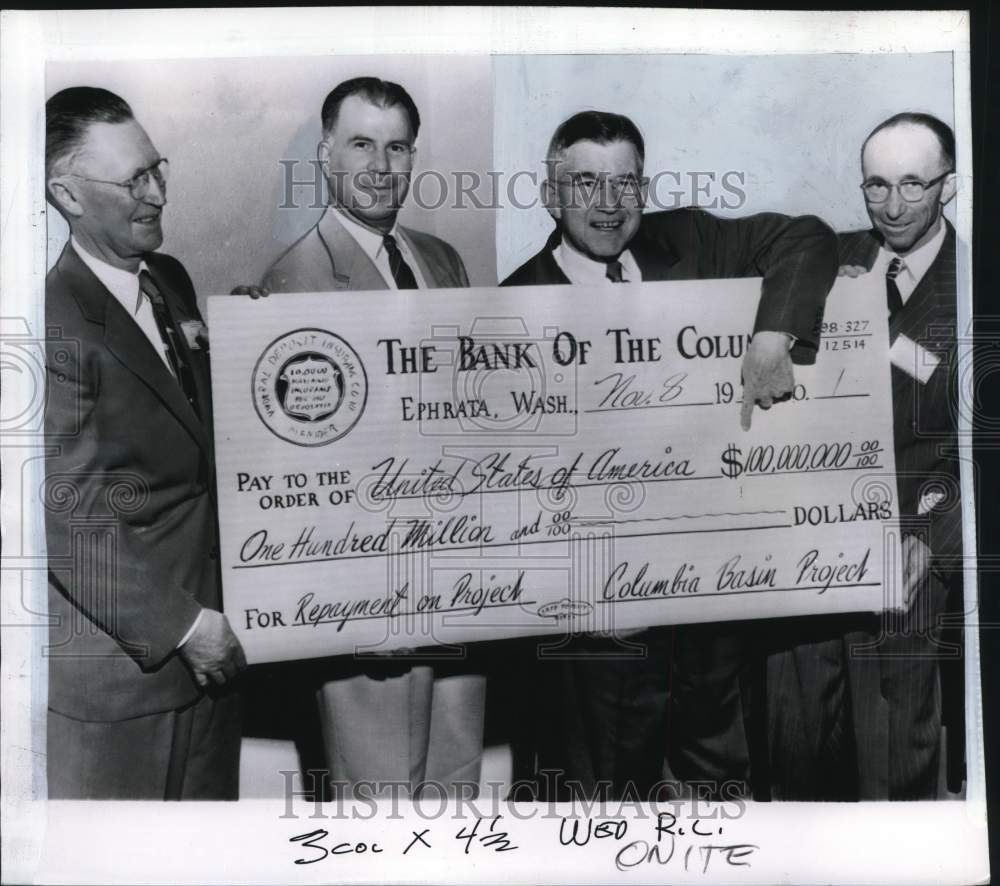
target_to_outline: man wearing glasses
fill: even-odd
[[[840,234],[840,274],[855,277],[867,273],[883,279],[889,328],[898,499],[902,526],[903,598],[882,623],[819,619],[826,633],[813,643],[796,645],[770,656],[768,670],[770,755],[774,795],[795,800],[874,799],[924,800],[937,798],[942,718],[941,659],[955,658],[959,647],[944,643],[940,621],[952,593],[954,606],[961,606],[961,514],[954,414],[956,357],[956,234],[943,212],[956,193],[955,138],[949,126],[929,114],[900,113],[877,125],[861,147],[862,191],[873,229]],[[961,689],[956,685],[957,710],[961,718]],[[949,732],[949,743],[963,743]]]
[[[721,219],[694,208],[643,214],[648,181],[643,177],[644,141],[636,125],[624,115],[585,110],[560,124],[550,142],[541,200],[557,225],[543,249],[508,277],[502,285],[593,284],[760,276],[764,277],[753,337],[743,364],[744,400],[740,422],[748,429],[755,402],[763,408],[788,397],[794,385],[792,362],[815,363],[825,299],[836,275],[836,239],[831,229],[814,217],[789,218],[772,212],[739,219]],[[604,638],[578,637],[560,659],[534,661],[520,682],[536,688],[537,711],[515,774],[530,781],[534,778],[544,799],[565,798],[573,791],[552,786],[544,771],[555,770],[590,793],[645,799],[661,780],[665,752],[669,743],[672,773],[684,781],[714,782],[717,797],[724,782],[748,783],[749,751],[744,726],[741,679],[749,661],[749,628],[736,624],[651,628],[631,637],[631,650]],[[673,714],[667,736],[668,704],[672,698]],[[525,644],[534,658],[535,640]]]
[[[238,698],[229,685],[245,665],[244,653],[221,610],[207,341],[189,276],[177,259],[154,252],[162,244],[161,217],[166,201],[167,165],[123,99],[103,89],[76,87],[57,92],[46,104],[46,198],[69,223],[71,238],[46,279],[47,376],[46,409],[47,484],[45,492],[50,621],[47,763],[50,799],[235,799],[238,791],[240,731]]]

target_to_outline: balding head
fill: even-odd
[[[876,127],[863,144],[861,160],[867,210],[873,223],[891,249],[902,256],[929,241],[938,230],[944,206],[953,198],[957,187],[954,171],[954,137],[949,127],[929,114],[899,114]]]

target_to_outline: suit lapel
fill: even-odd
[[[204,449],[208,450],[208,442],[204,426],[189,404],[179,384],[156,353],[148,340],[135,322],[115,299],[109,295],[105,320],[105,343],[111,353],[158,397],[163,404],[188,431],[198,444]]]
[[[928,328],[935,323],[953,322],[955,312],[954,299],[948,296],[956,291],[955,237],[954,230],[945,219],[946,235],[939,253],[902,308],[894,314],[889,323],[889,337],[891,345],[901,333],[914,340],[926,337]],[[874,230],[867,230],[841,236],[839,261],[841,265],[855,265],[863,267],[870,272],[874,266],[881,246],[881,239]]]
[[[554,255],[554,247],[547,246],[539,255],[537,261],[537,273],[540,283],[549,284],[570,284],[571,282],[566,276],[562,269],[556,261]]]
[[[457,286],[459,282],[448,273],[449,269],[445,266],[430,263],[425,255],[416,245],[413,238],[409,234],[409,230],[400,225],[398,229],[398,234],[406,243],[418,266],[422,276],[429,288],[444,288]]]
[[[560,267],[554,256],[554,252],[561,242],[561,229],[557,226],[555,230],[551,233],[543,249],[534,257],[535,267],[534,272],[535,282],[539,284],[570,284],[571,282]]]
[[[954,231],[949,225],[938,255],[903,306],[890,321],[890,336],[893,341],[901,333],[912,339],[928,338],[928,332],[932,326],[954,323],[956,312],[954,294],[957,290],[956,279],[955,239]]]
[[[86,315],[104,326],[104,343],[110,352],[150,390],[188,431],[202,448],[208,450],[208,440],[205,428],[187,401],[181,388],[139,326],[76,254],[68,244],[59,262],[59,271]],[[177,295],[171,291],[170,297],[176,305]]]
[[[340,288],[358,291],[373,290],[385,290],[389,288],[375,265],[360,246],[339,221],[335,209],[329,206],[317,225],[317,232],[329,255],[334,278]]]
[[[190,369],[195,386],[195,396],[201,416],[198,426],[205,432],[212,428],[211,395],[211,384],[208,355],[204,347],[197,350],[191,348],[180,322],[200,319],[189,314],[186,301],[172,285],[169,279],[150,263],[150,274],[163,295],[178,332],[178,345]],[[187,412],[197,421],[198,417],[188,408]],[[184,398],[185,407],[188,401]]]

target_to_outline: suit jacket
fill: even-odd
[[[957,401],[956,316],[956,240],[954,228],[945,220],[946,236],[937,257],[903,307],[889,319],[890,344],[903,334],[941,359],[925,385],[894,365],[891,370],[896,464],[900,512],[904,518],[918,516],[920,501],[928,493],[943,491],[946,498],[929,512],[930,530],[928,540],[939,570],[960,565],[962,542],[955,412]],[[870,271],[878,255],[881,239],[874,229],[839,234],[840,264],[861,266]]]
[[[212,457],[210,380],[207,350],[181,345],[194,377],[198,414],[139,327],[68,244],[46,280],[47,369],[45,510],[49,564],[49,707],[81,720],[112,721],[179,708],[198,698],[200,690],[174,650],[203,607],[221,608],[217,524]],[[200,320],[192,283],[181,264],[170,256],[150,254],[145,259],[175,321]]]
[[[644,214],[638,232],[628,246],[645,281],[655,281],[763,276],[762,293],[754,330],[784,331],[797,337],[791,354],[795,363],[810,364],[815,362],[825,301],[837,273],[836,235],[819,219],[812,216],[792,218],[769,212],[738,219],[720,219],[701,209],[688,208]],[[552,254],[562,237],[557,227],[542,250],[506,278],[501,286],[569,283]]]
[[[961,684],[950,683],[939,689],[939,665],[956,665],[961,678],[958,637],[945,637],[940,627],[928,628],[946,608],[950,585],[957,591],[961,550],[961,510],[958,492],[958,463],[952,454],[955,446],[956,242],[954,229],[949,225],[939,254],[906,303],[888,322],[891,343],[903,334],[942,358],[925,385],[893,365],[891,375],[898,494],[903,525],[917,519],[920,501],[929,484],[947,491],[946,500],[930,511],[928,541],[933,555],[931,580],[917,591],[922,595],[909,613],[892,620],[890,633],[879,615],[822,616],[785,624],[784,637],[792,639],[793,649],[779,654],[769,665],[769,692],[775,693],[771,708],[779,717],[783,751],[804,754],[808,773],[821,773],[820,782],[828,784],[830,769],[858,782],[853,788],[860,799],[926,799],[935,797],[942,700],[958,696],[957,727],[963,723]],[[874,229],[839,234],[840,264],[873,269],[882,240]],[[845,751],[841,730],[848,728],[844,711],[848,710],[853,747]],[[953,739],[962,747],[961,730],[949,728],[949,746]],[[960,597],[955,611],[962,612]]]
[[[335,290],[367,291],[389,289],[375,265],[339,220],[337,210],[328,208],[315,226],[306,233],[278,258],[264,276],[261,284],[272,292],[325,292]],[[457,251],[445,241],[426,233],[400,226],[398,232],[410,248],[428,285],[433,288],[467,287],[469,283],[465,268]]]

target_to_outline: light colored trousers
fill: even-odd
[[[456,795],[459,783],[478,784],[482,754],[486,683],[485,674],[461,673],[435,677],[434,665],[417,665],[381,676],[359,673],[326,682],[317,692],[327,764],[333,783],[394,782],[417,792],[425,781],[440,785],[448,795]]]

